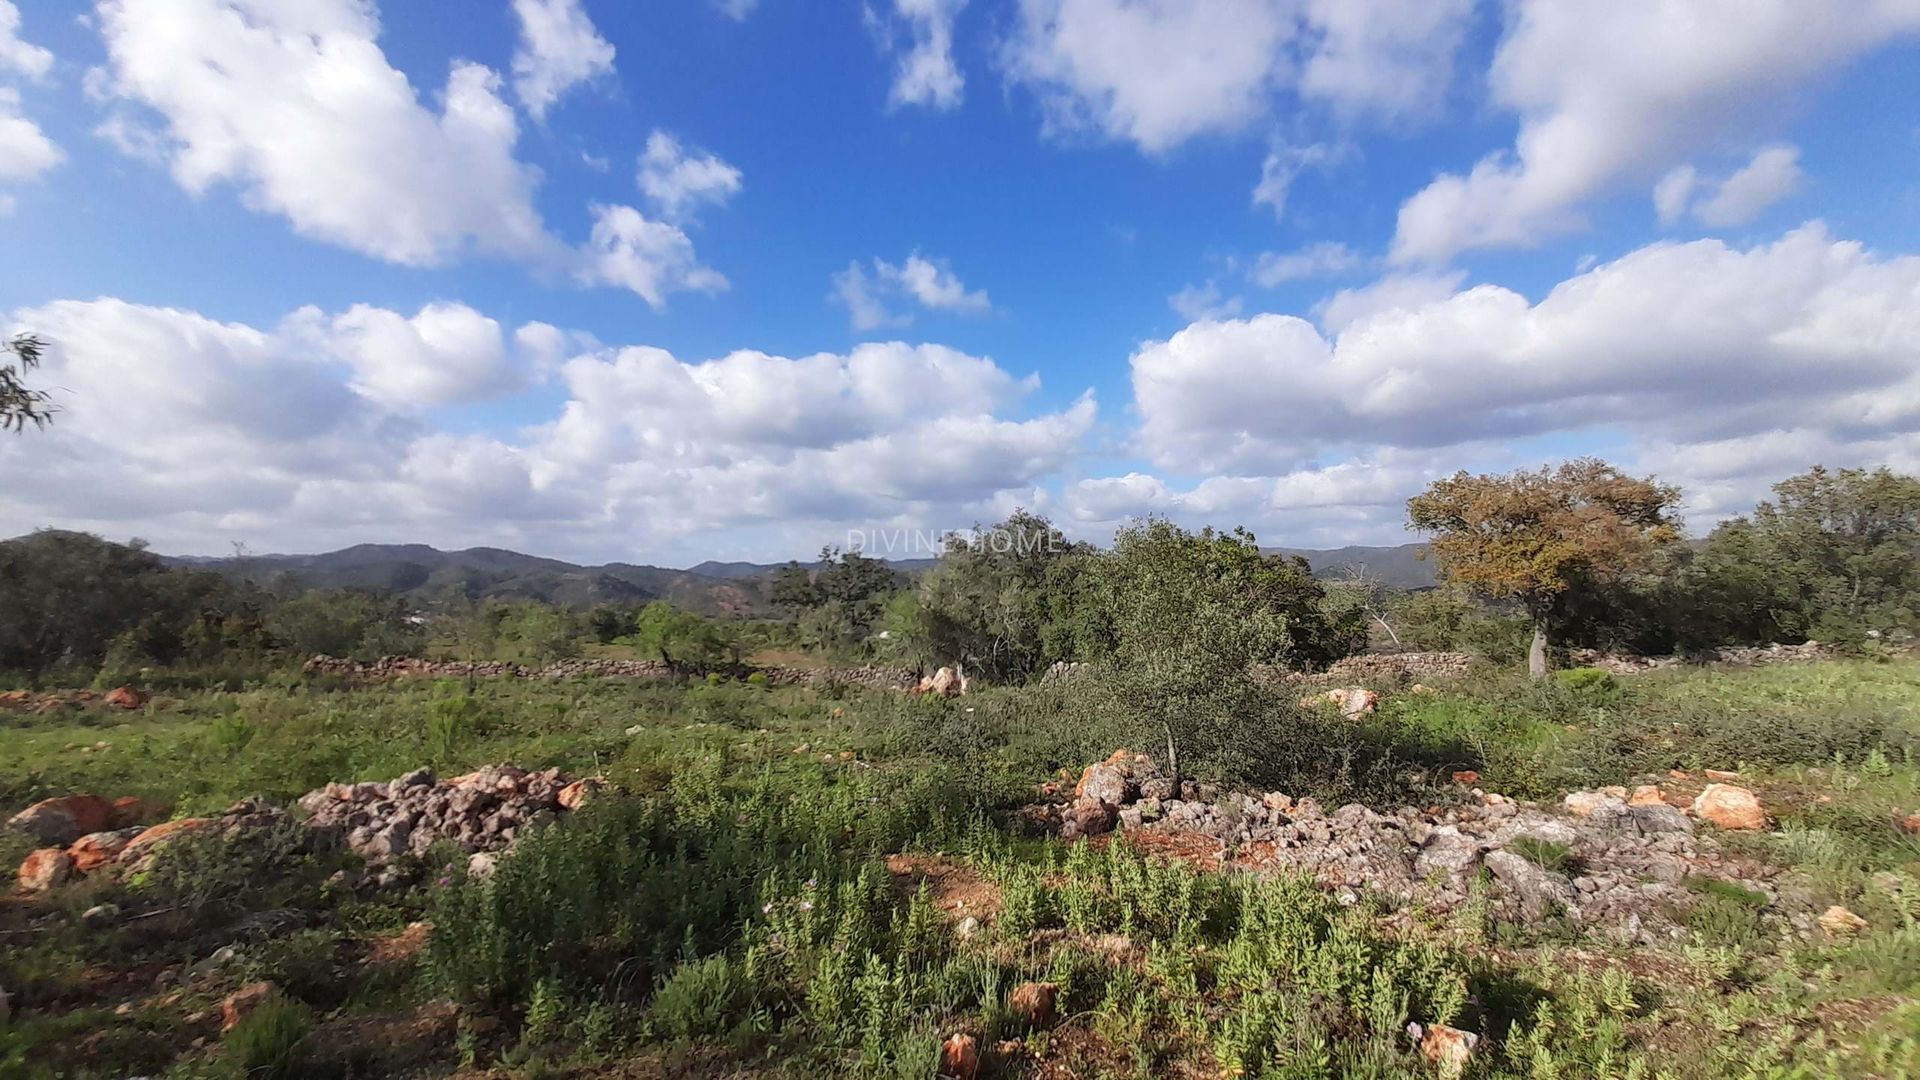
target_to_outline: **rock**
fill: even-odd
[[[63,848],[52,847],[33,851],[23,860],[18,870],[18,880],[20,888],[28,892],[43,892],[65,883],[74,877],[74,863]]]
[[[1479,1039],[1477,1034],[1441,1024],[1427,1025],[1420,1042],[1422,1054],[1442,1078],[1453,1080],[1461,1076],[1472,1057]]]
[[[141,830],[135,828],[92,833],[78,839],[66,849],[77,874],[89,875],[101,867],[115,862],[125,847]]]
[[[980,1060],[976,1039],[972,1035],[954,1034],[942,1045],[939,1075],[957,1080],[974,1080],[978,1073]]]
[[[230,1031],[262,1006],[278,998],[280,993],[278,986],[269,980],[250,984],[228,995],[221,1003],[222,1033]]]
[[[106,800],[90,794],[78,794],[43,800],[14,815],[8,822],[8,828],[28,834],[42,844],[65,846],[87,834],[107,830],[113,826],[113,805]]]
[[[1302,701],[1303,706],[1309,707],[1321,700],[1332,703],[1346,718],[1353,719],[1375,712],[1378,704],[1378,694],[1362,687],[1347,687],[1328,690],[1316,698],[1310,697]]]
[[[1441,825],[1432,829],[1415,861],[1415,870],[1423,877],[1436,873],[1457,877],[1468,873],[1480,862],[1482,847],[1479,841],[1465,835],[1455,825]]]
[[[156,820],[164,819],[169,811],[163,804],[157,804],[132,796],[124,796],[113,800],[111,805],[112,829],[123,829],[150,823]]]
[[[1818,918],[1817,923],[1828,936],[1836,939],[1850,937],[1866,929],[1869,925],[1865,919],[1843,906],[1833,904]]]
[[[1690,834],[1694,831],[1692,823],[1683,812],[1662,802],[1658,804],[1630,806],[1629,811],[1632,820],[1640,832],[1648,835],[1665,834]]]
[[[1504,850],[1487,852],[1484,861],[1486,868],[1519,899],[1526,914],[1533,919],[1550,914],[1555,906],[1566,908],[1574,902],[1576,891],[1564,876],[1545,869],[1517,854]]]
[[[491,877],[497,867],[498,858],[495,854],[483,852],[473,854],[469,857],[467,869],[469,876],[477,880],[483,881]]]
[[[582,779],[563,786],[558,793],[556,802],[565,810],[572,811],[579,809],[598,786],[596,781]]]
[[[1694,815],[1722,829],[1764,831],[1768,826],[1767,815],[1755,795],[1747,789],[1729,784],[1716,783],[1707,786],[1695,800],[1692,807]]]
[[[1453,783],[1470,787],[1478,784],[1480,780],[1480,774],[1473,770],[1459,770],[1451,773],[1450,778]]]
[[[423,767],[411,771],[389,782],[387,786],[387,798],[399,800],[415,788],[432,787],[435,781],[435,775],[431,767]]]
[[[1740,779],[1740,774],[1735,772],[1711,769],[1705,769],[1702,774],[1709,780],[1721,782],[1728,782]]]
[[[99,929],[111,925],[118,920],[121,910],[114,904],[99,904],[88,908],[81,915],[82,924],[88,928]]]
[[[1076,799],[1082,801],[1096,801],[1116,808],[1128,802],[1128,778],[1121,766],[1105,763],[1087,766],[1075,788]]]
[[[956,935],[962,940],[970,940],[978,935],[980,928],[980,923],[977,917],[969,915],[960,921],[956,928]]]
[[[1920,812],[1915,812],[1907,815],[1898,821],[1898,826],[1902,831],[1911,835],[1920,835]]]
[[[146,694],[135,688],[123,685],[107,693],[102,700],[107,706],[128,710],[139,709],[147,703],[148,698]]]
[[[926,692],[943,697],[955,697],[964,692],[964,680],[952,668],[943,666],[928,679]]]
[[[1009,1007],[1014,1014],[1031,1029],[1043,1029],[1051,1026],[1056,1017],[1057,985],[1049,982],[1028,982],[1017,986],[1009,997]]]
[[[1627,801],[1629,806],[1633,807],[1665,805],[1663,793],[1659,787],[1652,785],[1640,785],[1635,788]]]
[[[1623,804],[1624,800],[1603,791],[1578,791],[1568,794],[1563,801],[1563,806],[1566,812],[1576,817],[1585,818],[1591,817],[1597,810],[1615,804]]]
[[[1071,840],[1083,836],[1099,835],[1111,831],[1117,820],[1117,811],[1111,806],[1098,800],[1088,799],[1076,803],[1069,807],[1065,813],[1060,835],[1064,839]]]
[[[121,849],[116,861],[124,866],[136,864],[162,846],[183,835],[212,827],[216,822],[203,818],[183,818],[156,825],[141,831]]]

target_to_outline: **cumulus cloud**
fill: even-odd
[[[1223,295],[1216,282],[1210,280],[1201,285],[1190,284],[1168,297],[1169,306],[1176,312],[1191,322],[1226,318],[1238,315],[1242,307],[1242,299],[1237,296],[1228,297]]]
[[[944,111],[958,107],[963,98],[964,78],[953,57],[953,32],[956,19],[967,0],[880,0],[890,9],[885,13],[870,4],[866,10],[866,19],[885,49],[896,56],[896,68],[888,102],[894,107],[917,105]]]
[[[0,71],[8,71],[36,79],[44,77],[51,69],[55,57],[49,50],[23,40],[20,36],[21,17],[17,6],[10,0],[0,0]]]
[[[1365,286],[1341,290],[1316,305],[1314,313],[1327,333],[1337,334],[1359,321],[1387,312],[1416,309],[1449,298],[1467,278],[1463,270],[1442,273],[1416,272],[1398,272],[1389,274]]]
[[[1052,132],[1086,131],[1133,142],[1148,153],[1163,153],[1194,137],[1238,131],[1270,114],[1281,93],[1290,91],[1349,117],[1405,119],[1426,113],[1444,93],[1472,5],[1469,0],[1221,0],[1200,4],[1171,0],[1021,0],[1019,18],[1002,57],[1010,78],[1035,92]]]
[[[20,112],[20,98],[17,91],[8,87],[0,87],[0,182],[21,182],[34,180],[64,160],[65,154],[35,123]]]
[[[1162,466],[1250,472],[1293,469],[1330,449],[1355,446],[1438,447],[1607,426],[1691,443],[1795,428],[1839,432],[1849,439],[1910,438],[1920,430],[1920,317],[1920,257],[1879,258],[1815,224],[1745,251],[1712,240],[1649,246],[1563,282],[1537,303],[1502,287],[1480,286],[1422,302],[1416,291],[1368,314],[1345,310],[1331,339],[1302,319],[1272,313],[1234,321],[1197,324],[1135,353],[1132,367],[1142,451]]]
[[[712,0],[714,8],[726,17],[736,21],[742,21],[749,17],[758,7],[759,0]]]
[[[1661,224],[1670,226],[1689,213],[1700,223],[1712,227],[1729,227],[1748,223],[1762,211],[1792,194],[1804,181],[1797,148],[1787,145],[1772,145],[1759,150],[1747,165],[1718,182],[1702,181],[1693,165],[1680,166],[1661,179],[1654,189],[1654,201]]]
[[[333,314],[303,308],[268,329],[217,321],[195,312],[103,300],[59,302],[10,314],[7,324],[34,327],[53,342],[45,367],[62,411],[57,424],[31,439],[1,441],[0,526],[11,533],[53,523],[124,537],[136,531],[171,551],[219,551],[235,538],[269,549],[304,549],[376,539],[534,546],[602,557],[711,551],[755,529],[791,537],[789,545],[743,553],[764,558],[840,539],[846,528],[900,521],[932,529],[963,523],[979,508],[1029,495],[1075,459],[1097,416],[1091,395],[1057,410],[1018,417],[1039,381],[945,346],[875,342],[844,353],[790,358],[749,351],[691,363],[656,348],[591,348],[553,366],[566,400],[547,421],[506,436],[438,430],[421,407],[498,392],[518,362],[582,340],[547,324],[527,324],[507,344],[496,321],[460,304],[434,304],[412,315],[361,305]]]
[[[1489,78],[1494,103],[1519,115],[1515,148],[1485,157],[1466,175],[1442,174],[1401,206],[1393,253],[1401,262],[1443,262],[1464,249],[1527,246],[1583,226],[1582,203],[1624,182],[1651,182],[1701,146],[1732,141],[1777,121],[1783,97],[1835,67],[1890,40],[1920,32],[1920,5],[1904,0],[1810,7],[1790,0],[1754,0],[1731,8],[1706,0],[1660,4],[1619,4],[1596,0],[1521,0],[1508,6],[1508,29],[1496,52]]]
[[[857,261],[833,276],[833,290],[828,297],[848,308],[854,330],[862,332],[881,328],[910,325],[913,317],[910,312],[895,310],[895,305],[914,305],[924,309],[977,315],[992,309],[985,290],[968,290],[956,274],[941,261],[914,252],[898,265],[875,257],[870,270]]]
[[[253,208],[283,216],[300,234],[393,262],[417,266],[441,264],[468,250],[527,258],[555,252],[532,200],[539,173],[513,156],[518,127],[492,70],[461,60],[453,64],[437,109],[424,105],[405,75],[391,66],[376,42],[379,27],[371,5],[353,0],[315,0],[294,5],[260,0],[102,0],[97,13],[110,64],[98,92],[153,110],[162,123],[164,153],[177,182],[194,195],[231,182]]]
[[[1361,268],[1366,261],[1362,256],[1344,243],[1328,241],[1316,243],[1292,252],[1267,252],[1259,256],[1251,272],[1252,279],[1259,285],[1271,288],[1290,281],[1344,274]]]
[[[729,287],[724,275],[699,263],[689,236],[674,224],[649,219],[633,206],[596,204],[590,208],[595,222],[575,276],[584,283],[611,285],[629,289],[658,311],[665,307],[667,294],[679,291],[714,293]]]
[[[637,180],[639,188],[663,217],[671,221],[688,220],[701,205],[721,206],[739,192],[742,186],[741,171],[712,153],[688,153],[674,136],[662,130],[655,130],[650,136],[640,159]]]
[[[597,31],[577,0],[514,0],[512,5],[520,25],[520,40],[512,60],[515,89],[526,110],[536,118],[544,118],[548,109],[571,88],[613,73],[615,50]]]

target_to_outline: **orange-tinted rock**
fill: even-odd
[[[1907,815],[1898,822],[1901,830],[1909,834],[1920,835],[1920,812],[1916,812]]]
[[[1480,780],[1480,774],[1473,770],[1460,770],[1451,773],[1451,779],[1453,783],[1468,786],[1472,786],[1478,784]]]
[[[221,1003],[222,1033],[230,1031],[262,1006],[276,999],[280,992],[278,987],[269,980],[250,984],[228,995]]]
[[[1693,811],[1696,816],[1725,830],[1765,830],[1768,826],[1767,815],[1758,800],[1751,791],[1738,786],[1716,783],[1705,788],[1693,803]]]
[[[1850,937],[1866,929],[1868,924],[1865,919],[1843,906],[1835,905],[1829,907],[1817,920],[1818,924],[1830,937],[1837,938]]]
[[[156,825],[142,831],[123,848],[117,860],[123,864],[133,864],[150,854],[159,847],[184,834],[211,826],[213,822],[203,818],[182,818]]]
[[[113,863],[131,840],[133,834],[123,830],[92,833],[82,837],[67,848],[67,854],[72,862],[75,873],[82,875],[90,874],[101,867]]]
[[[113,800],[111,807],[112,827],[119,829],[145,824],[164,819],[171,810],[166,804],[154,803],[132,796],[124,796]]]
[[[45,848],[31,852],[18,868],[19,887],[29,892],[43,892],[68,881],[74,876],[73,861],[62,848]]]
[[[1664,805],[1664,795],[1656,785],[1640,785],[1634,789],[1628,801],[1628,806],[1639,806]]]
[[[976,1040],[972,1035],[954,1034],[942,1045],[940,1075],[958,1080],[974,1080],[979,1071],[980,1057]]]
[[[1449,1080],[1461,1076],[1472,1056],[1479,1038],[1476,1034],[1441,1024],[1427,1025],[1420,1044],[1423,1055],[1435,1068],[1440,1076]]]
[[[567,785],[560,790],[556,798],[562,808],[571,811],[579,809],[598,788],[598,782],[591,780],[579,780]]]
[[[145,693],[130,686],[121,686],[107,693],[102,701],[109,706],[129,710],[139,709],[147,703],[148,698]]]
[[[1028,1026],[1037,1030],[1051,1026],[1056,1017],[1056,1003],[1058,988],[1055,984],[1047,982],[1027,982],[1016,987],[1009,998],[1009,1009]]]
[[[1713,781],[1727,782],[1740,779],[1740,773],[1711,769],[1706,769],[1702,771],[1706,778]]]
[[[15,815],[8,821],[9,827],[36,837],[41,843],[64,846],[87,834],[106,830],[112,826],[113,808],[107,800],[87,793],[42,800]]]

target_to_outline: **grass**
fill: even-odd
[[[1366,722],[1303,721],[1257,756],[1292,795],[1388,805],[1459,798],[1446,772],[1474,768],[1483,788],[1533,798],[1669,769],[1738,768],[1782,823],[1777,833],[1727,838],[1737,855],[1799,868],[1792,887],[1862,913],[1870,928],[1856,941],[1792,934],[1768,897],[1707,877],[1692,882],[1681,941],[1650,948],[1498,932],[1471,917],[1436,919],[1375,896],[1348,907],[1304,882],[1201,870],[1132,848],[1017,839],[1002,826],[1035,783],[1129,741],[1128,721],[1092,686],[988,690],[954,701],[770,687],[519,681],[349,687],[277,676],[240,687],[163,694],[142,712],[0,717],[0,809],[75,790],[137,795],[203,813],[256,793],[287,800],[329,780],[385,780],[426,762],[449,772],[499,760],[606,776],[614,790],[560,827],[528,837],[487,883],[430,874],[418,888],[359,895],[330,883],[339,862],[291,842],[184,841],[137,880],[78,882],[40,900],[0,902],[0,978],[18,1013],[0,1028],[0,1077],[366,1076],[401,1071],[381,1023],[403,1023],[418,1075],[444,1075],[463,1061],[501,1075],[931,1076],[940,1041],[957,1030],[977,1036],[998,1076],[1404,1076],[1425,1070],[1405,1026],[1450,1023],[1484,1035],[1473,1076],[1870,1076],[1920,1070],[1920,848],[1894,822],[1920,808],[1920,666],[1910,662],[1525,680],[1483,673],[1434,695],[1392,694]],[[901,884],[885,860],[904,852],[940,865],[986,926],[963,939],[938,887]],[[286,998],[221,1039],[207,1023],[225,992],[262,978],[279,984]],[[1034,1030],[1011,1014],[1011,991],[1026,980],[1053,982],[1063,1023]],[[434,925],[422,955],[397,965],[368,963],[376,946],[422,918]],[[1579,872],[1571,850],[1521,839],[1512,848],[1548,870]],[[81,926],[80,913],[103,902],[124,914],[105,930]]]

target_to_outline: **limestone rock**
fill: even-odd
[[[1564,876],[1545,869],[1517,854],[1503,850],[1495,850],[1485,856],[1484,863],[1490,872],[1518,898],[1529,917],[1538,918],[1550,913],[1556,905],[1563,909],[1575,903],[1576,890]]]
[[[8,828],[27,834],[43,844],[65,846],[87,834],[107,830],[113,826],[113,805],[105,799],[89,794],[77,794],[43,800],[14,815],[8,822]]]
[[[129,842],[143,830],[136,828],[91,833],[78,839],[65,850],[71,859],[76,873],[83,875],[89,874],[116,861]]]
[[[1477,1034],[1441,1024],[1432,1024],[1425,1028],[1420,1044],[1423,1055],[1441,1077],[1452,1080],[1461,1076],[1472,1057],[1479,1039]]]
[[[1829,937],[1836,938],[1851,937],[1866,929],[1868,924],[1865,919],[1843,906],[1833,904],[1818,918],[1817,923]]]
[[[131,686],[121,686],[107,693],[102,700],[107,706],[128,710],[139,709],[147,703],[148,698],[145,693]]]
[[[1568,794],[1563,801],[1563,806],[1566,812],[1576,817],[1587,818],[1593,816],[1595,812],[1611,805],[1624,803],[1624,799],[1603,791],[1578,791]]]
[[[1640,785],[1635,788],[1628,800],[1628,805],[1633,807],[1665,805],[1664,797],[1660,788],[1654,785]]]
[[[28,892],[44,892],[69,881],[74,875],[73,861],[62,848],[42,848],[31,852],[21,864],[18,871],[19,887]]]
[[[1707,786],[1693,802],[1693,814],[1721,829],[1764,831],[1768,826],[1767,816],[1756,796],[1748,789],[1724,783],[1716,783]]]

